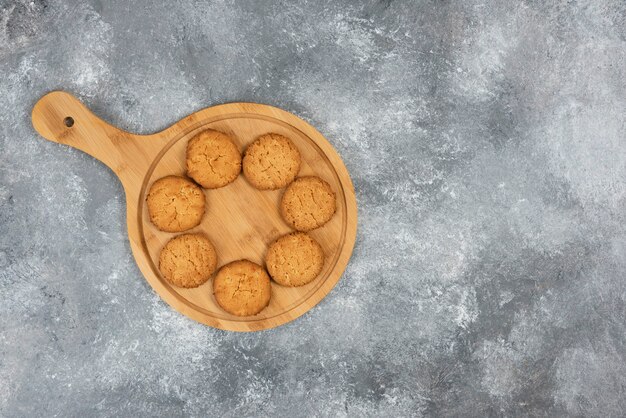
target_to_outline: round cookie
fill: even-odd
[[[192,178],[203,187],[209,189],[213,189],[222,187],[234,181],[241,171],[241,155],[238,149],[229,136],[221,132],[213,130],[206,130],[191,138],[187,144],[186,157],[186,161],[187,175]]]
[[[266,265],[269,273],[273,280],[281,285],[293,287],[298,286],[302,286],[309,283],[316,278],[323,268],[324,262],[324,253],[320,244],[307,234],[300,232],[294,232],[281,237],[271,244],[266,255]]]
[[[284,136],[274,133],[270,133],[259,136],[247,149],[243,161],[243,171],[246,178],[255,188],[262,190],[273,190],[281,188],[292,182],[299,172],[301,161],[300,153],[292,141]]]
[[[159,269],[166,280],[170,283],[176,286],[186,288],[192,288],[200,286],[210,278],[217,266],[217,256],[213,245],[205,236],[198,234],[183,234],[172,239],[165,245],[160,254],[159,259]]]
[[[192,228],[200,224],[205,211],[205,195],[201,188],[191,181],[179,176],[166,176],[153,183],[149,191],[146,201],[151,222],[159,229],[166,232],[181,232]]]
[[[220,268],[213,282],[213,289],[215,298],[218,304],[226,311],[234,315],[241,316],[248,316],[255,315],[263,310],[269,303],[271,295],[271,288],[270,279],[266,271],[260,266],[248,260],[239,260],[230,263]]]
[[[300,177],[290,184],[283,195],[280,208],[283,219],[296,230],[301,231],[308,231],[320,227],[331,219],[336,209],[336,201],[335,194],[328,183],[318,177]]]

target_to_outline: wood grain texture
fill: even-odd
[[[275,327],[301,316],[326,296],[339,280],[347,265],[355,243],[357,224],[357,209],[354,189],[347,170],[338,154],[326,139],[309,124],[292,114],[274,107],[251,103],[230,103],[207,108],[194,113],[161,132],[150,135],[131,134],[110,125],[98,118],[69,93],[56,91],[43,96],[32,109],[33,127],[46,139],[77,148],[100,160],[116,173],[123,185],[126,194],[128,234],[134,257],[145,278],[159,295],[176,310],[200,322],[220,329],[236,331],[256,331]],[[185,152],[187,141],[197,133],[210,128],[230,134],[242,152],[260,134],[276,132],[290,138],[303,155],[300,176],[317,175],[329,183],[337,195],[337,212],[326,225],[309,233],[323,246],[326,257],[324,268],[314,281],[303,287],[287,288],[272,282],[272,298],[268,307],[256,316],[242,318],[228,314],[217,305],[212,293],[212,280],[195,289],[183,289],[169,285],[158,272],[158,256],[163,244],[178,234],[159,231],[150,223],[145,201],[150,185],[161,177],[172,174],[185,175]],[[237,259],[247,259],[263,265],[265,253],[273,240],[291,230],[280,217],[279,204],[284,189],[273,191],[255,190],[241,174],[236,181],[220,189],[206,190],[207,210],[200,225],[187,232],[201,232],[207,235],[216,246],[219,267]],[[65,122],[68,117],[73,119],[73,126]]]

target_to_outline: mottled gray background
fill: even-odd
[[[626,405],[626,6],[623,1],[438,1],[294,2],[176,1],[106,1],[0,0],[0,415],[5,416],[266,416],[624,416]],[[37,98],[56,88],[74,92],[103,119],[139,134],[157,131],[206,106],[232,101],[254,101],[282,107],[313,123],[339,151],[352,175],[359,202],[359,233],[354,255],[340,283],[317,307],[298,320],[274,330],[250,334],[225,333],[196,323],[170,309],[150,288],[134,263],[126,236],[124,195],[120,183],[106,167],[80,152],[42,140],[31,127],[30,111]]]

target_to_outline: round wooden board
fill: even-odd
[[[357,211],[355,195],[347,169],[330,143],[309,124],[292,114],[270,106],[250,103],[233,103],[211,107],[195,113],[160,133],[146,136],[134,135],[110,126],[92,114],[74,98],[66,93],[54,92],[41,99],[33,109],[33,125],[45,138],[76,147],[100,159],[117,173],[126,191],[129,238],[137,262],[145,277],[159,295],[174,308],[199,322],[225,330],[240,331],[256,331],[275,327],[299,317],[323,299],[339,280],[348,263],[356,237]],[[288,288],[272,282],[272,295],[269,306],[253,317],[238,317],[227,313],[218,306],[212,293],[212,280],[197,288],[185,289],[172,286],[163,279],[158,270],[158,256],[165,243],[179,234],[161,232],[150,222],[145,201],[147,193],[153,182],[167,175],[185,175],[185,153],[188,140],[204,129],[214,129],[230,134],[242,152],[260,134],[275,132],[290,138],[298,148],[303,159],[299,176],[314,175],[326,180],[336,193],[337,211],[328,223],[309,234],[323,246],[326,258],[323,270],[314,281],[302,287]],[[214,243],[218,256],[218,267],[239,259],[248,259],[263,266],[268,245],[277,238],[293,230],[280,217],[279,204],[284,189],[273,191],[261,191],[252,187],[242,174],[232,183],[220,189],[205,189],[207,208],[201,225],[187,232],[202,232]],[[76,125],[69,128],[62,122],[71,115]]]

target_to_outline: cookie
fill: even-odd
[[[226,311],[234,315],[241,316],[248,316],[255,315],[263,310],[269,303],[271,295],[271,290],[270,279],[264,268],[248,260],[238,260],[230,263],[222,267],[218,272],[213,282],[213,289],[215,298],[218,304]]]
[[[335,194],[328,183],[318,177],[300,177],[290,184],[283,195],[281,203],[281,214],[284,220],[295,229],[299,231],[308,231],[320,227],[331,219],[336,209],[336,201]]]
[[[269,273],[273,280],[281,285],[293,287],[298,286],[302,286],[309,283],[316,278],[321,271],[324,265],[324,253],[320,244],[307,234],[300,232],[295,232],[286,235],[279,238],[271,244],[266,255],[266,265]]]
[[[150,219],[155,226],[162,231],[169,232],[181,232],[192,228],[200,224],[205,211],[205,195],[201,188],[191,181],[179,176],[168,176],[160,179],[153,183],[149,191],[146,201]]]
[[[300,153],[292,141],[281,135],[274,133],[269,133],[259,137],[247,148],[243,161],[243,171],[246,178],[255,188],[262,190],[273,190],[281,188],[292,182],[299,172],[301,161]]]
[[[241,171],[241,155],[238,148],[227,134],[213,130],[205,130],[192,138],[187,144],[186,161],[187,175],[193,179],[204,188],[211,189],[219,188],[227,185],[235,180]]]
[[[192,288],[200,286],[210,278],[217,266],[217,256],[214,247],[208,238],[200,234],[183,234],[172,239],[165,245],[160,254],[159,261],[159,269],[166,280],[170,283],[176,286],[186,288]]]

